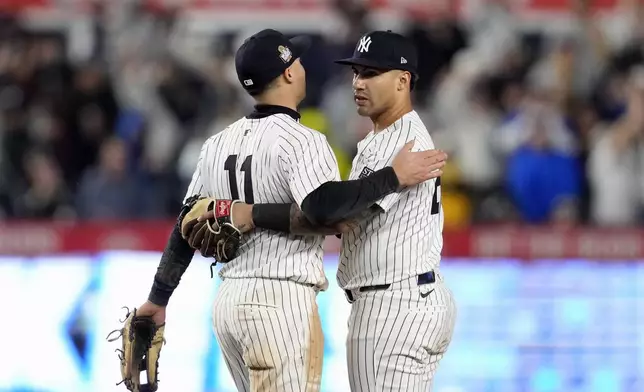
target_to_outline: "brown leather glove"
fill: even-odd
[[[198,198],[195,200],[191,200],[192,205],[189,211],[183,218],[181,222],[181,232],[183,237],[193,249],[199,250],[203,257],[214,257],[218,263],[227,263],[235,257],[241,242],[241,231],[235,227],[231,217],[232,205],[237,201],[206,198]],[[199,221],[198,218],[210,211],[214,212],[214,218]]]
[[[108,335],[107,340],[111,342],[121,339],[121,347],[119,357],[122,377],[122,381],[117,384],[124,383],[127,389],[133,392],[156,391],[158,387],[158,363],[161,349],[164,343],[164,330],[165,324],[159,326],[149,317],[137,316],[135,308],[132,312],[128,311],[123,328],[113,331]],[[147,374],[147,384],[142,384],[140,375],[143,370]],[[116,337],[111,337],[115,333],[119,333]]]

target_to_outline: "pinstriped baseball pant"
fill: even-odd
[[[312,287],[285,280],[259,279],[250,278],[248,279],[226,279],[222,282],[213,305],[213,325],[216,338],[222,350],[225,361],[239,391],[257,392],[261,391],[298,392],[316,392],[320,390],[323,353],[323,335],[316,300],[317,291]]]
[[[456,308],[451,291],[445,286],[441,276],[437,282],[420,286],[410,284],[405,288],[392,286],[387,290],[363,292],[352,291],[354,300],[349,320],[349,331],[347,341],[347,357],[351,391],[356,392],[422,392],[431,391],[435,372],[448,347],[452,337],[456,316]]]

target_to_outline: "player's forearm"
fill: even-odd
[[[362,179],[346,181],[334,181],[323,184],[308,195],[302,203],[302,211],[309,221],[318,226],[333,226],[339,223],[357,216],[364,211],[369,209],[376,202],[386,196],[398,190],[400,183],[392,167],[386,167]]]
[[[349,231],[362,220],[372,216],[377,213],[371,208],[377,201],[391,193],[397,191],[400,184],[392,167],[386,167],[364,178],[356,180],[327,182],[316,189],[307,196],[302,203],[301,209],[297,204],[257,204],[252,207],[252,216],[253,226],[300,235],[315,234],[336,234]]]
[[[311,222],[297,204],[257,204],[253,206],[253,225],[257,227],[290,233],[297,235],[331,235],[344,233],[350,231],[363,221],[372,217],[381,211],[378,207],[370,208],[360,212],[355,216],[347,218],[331,225],[321,225]]]
[[[292,233],[301,235],[312,234],[319,234],[332,235],[346,233],[358,227],[361,223],[374,217],[382,212],[379,206],[374,205],[369,208],[359,212],[355,216],[346,218],[329,226],[323,226],[317,225],[311,222],[297,205],[293,203],[291,210],[291,221],[290,225]]]
[[[161,258],[148,299],[151,302],[160,306],[166,306],[173,292],[178,285],[182,276],[189,265],[194,255],[194,251],[186,241],[182,237],[179,224],[176,224],[169,238]],[[180,222],[182,216],[180,216],[179,221]]]
[[[334,227],[316,225],[310,222],[296,203],[285,203],[283,204],[256,204],[252,206],[252,225],[256,227],[278,231],[298,235],[306,235],[317,234],[332,235],[338,233]]]
[[[326,226],[313,224],[305,215],[297,204],[293,203],[290,208],[289,221],[289,232],[296,235],[333,235],[338,233],[339,228],[332,226]]]
[[[322,225],[311,222],[297,204],[291,204],[290,213],[290,231],[292,234],[303,235],[313,235],[318,234],[329,235],[333,235],[349,231],[359,223],[358,219],[350,218],[331,225]]]

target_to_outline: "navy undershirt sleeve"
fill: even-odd
[[[369,208],[376,202],[385,196],[398,190],[399,182],[392,167],[385,167],[364,178],[355,180],[326,182],[307,195],[300,206],[303,213],[312,224],[320,226],[329,226],[350,218]],[[253,218],[255,226],[268,229],[289,232],[290,228],[290,204],[255,204],[253,208]]]

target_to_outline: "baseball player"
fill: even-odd
[[[455,301],[439,270],[442,246],[443,213],[440,190],[440,177],[384,197],[376,203],[383,213],[343,236],[337,279],[352,306],[347,343],[347,354],[351,386],[353,391],[431,391],[434,373],[452,338],[456,315]],[[417,53],[412,43],[401,35],[388,31],[376,31],[363,36],[357,45],[352,58],[338,61],[353,68],[355,97],[358,113],[371,119],[375,128],[359,145],[350,178],[356,178],[387,165],[401,146],[410,140],[416,140],[416,148],[423,150],[434,149],[434,144],[422,121],[412,107],[410,93],[417,76]]]
[[[324,232],[335,232],[334,228],[311,230],[306,224],[297,225],[290,215],[290,205],[297,206],[301,223],[304,212],[311,216],[327,215],[335,220],[360,214],[376,201],[404,186],[411,186],[438,176],[446,158],[438,151],[411,152],[411,143],[396,156],[388,166],[363,179],[341,182],[335,157],[323,135],[300,124],[297,106],[305,97],[305,72],[299,60],[308,43],[302,38],[288,39],[276,30],[264,30],[246,40],[236,53],[235,64],[240,83],[257,102],[254,112],[242,118],[205,142],[186,197],[186,201],[197,195],[211,199],[242,200],[249,204],[258,203],[259,208],[253,210],[253,219],[262,229],[235,222],[237,227],[246,233],[234,259],[223,265],[219,273],[223,280],[213,306],[213,327],[226,363],[238,389],[242,391],[318,391],[320,386],[323,351],[323,338],[315,297],[328,286],[322,265]],[[193,241],[181,233],[179,226],[175,229],[160,263],[148,301],[136,311],[139,316],[150,316],[160,326],[165,320],[165,307],[190,261]],[[219,216],[230,213],[230,204],[217,203],[213,212]],[[284,208],[272,208],[275,202],[289,207],[286,215],[280,215]],[[323,205],[327,208],[322,213],[310,207]]]
[[[391,193],[365,207],[362,214],[349,216],[330,212],[328,199],[310,197],[300,206],[302,210],[318,211],[310,214],[291,205],[291,231],[304,225],[305,220],[311,231],[331,227],[344,232],[337,279],[352,306],[347,343],[347,358],[352,391],[427,391],[431,389],[435,371],[452,338],[456,314],[455,302],[439,270],[442,241],[443,215],[440,194],[440,177]],[[337,61],[353,68],[355,98],[358,114],[371,118],[374,128],[358,146],[358,152],[353,162],[350,180],[372,178],[396,161],[396,153],[408,149],[410,141],[415,141],[414,149],[427,151],[434,148],[432,140],[422,121],[412,107],[410,94],[417,76],[417,54],[413,44],[400,35],[389,31],[376,31],[364,35],[357,44],[353,58]],[[239,205],[233,213],[234,220],[250,227],[266,227],[271,225],[257,218],[257,212],[270,206],[258,204],[252,206]],[[277,212],[280,206],[272,205],[275,220],[281,219]],[[317,208],[307,206],[307,202],[318,203]]]

